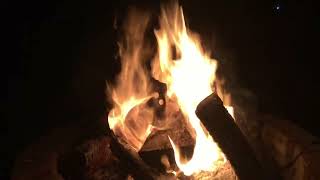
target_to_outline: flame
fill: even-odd
[[[157,79],[167,84],[168,90],[167,94],[169,98],[176,99],[185,117],[188,121],[194,131],[196,142],[193,155],[190,160],[184,159],[181,155],[179,149],[169,137],[171,144],[174,150],[175,160],[179,168],[186,175],[190,175],[202,171],[214,171],[219,165],[225,161],[224,155],[219,148],[210,135],[202,125],[195,113],[196,107],[202,100],[213,92],[212,85],[215,79],[215,74],[217,67],[217,62],[209,57],[209,54],[206,53],[201,46],[199,38],[193,33],[186,28],[183,15],[182,8],[177,5],[172,9],[162,9],[162,15],[160,19],[160,29],[155,32],[158,44],[158,55],[153,64],[153,76]],[[173,60],[172,47],[176,49],[178,58]]]
[[[232,102],[231,94],[225,91],[225,88],[222,87],[225,85],[225,80],[217,79],[215,81],[215,91],[218,96],[219,96],[222,101],[224,105],[224,106],[228,112],[232,117],[235,121],[234,110],[232,104],[231,100]]]
[[[160,27],[155,33],[158,47],[157,54],[152,62],[151,70],[151,74],[154,78],[167,85],[167,97],[178,104],[189,126],[190,133],[195,139],[195,145],[193,154],[191,159],[186,159],[182,154],[174,142],[168,137],[174,150],[176,164],[183,173],[188,176],[201,171],[213,171],[226,161],[224,155],[219,148],[196,115],[195,110],[199,103],[213,92],[213,84],[216,78],[217,61],[210,58],[209,53],[202,48],[199,37],[194,33],[187,29],[184,19],[182,8],[176,4],[168,8],[161,8]],[[135,12],[129,14],[129,20],[125,25],[126,33],[123,42],[119,44],[121,64],[121,71],[116,82],[116,86],[109,86],[108,92],[112,99],[115,107],[109,112],[108,119],[109,125],[116,135],[121,137],[130,145],[138,151],[140,150],[144,142],[151,132],[154,116],[154,112],[145,105],[147,100],[153,96],[149,75],[143,64],[146,58],[146,49],[144,38],[145,30],[148,23],[148,19],[145,15]],[[230,105],[229,112],[232,113]],[[174,54],[172,50],[176,50]]]
[[[125,24],[125,36],[119,46],[119,52],[121,63],[121,71],[116,80],[116,86],[109,85],[108,92],[112,98],[115,107],[109,112],[108,119],[109,127],[113,130],[116,135],[121,137],[131,146],[138,151],[142,146],[151,131],[153,115],[153,112],[142,104],[152,96],[147,70],[144,68],[144,64],[146,56],[146,45],[144,39],[145,30],[148,23],[148,18],[147,16],[136,11],[132,10],[129,14],[129,18]]]

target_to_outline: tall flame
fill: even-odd
[[[169,137],[169,139],[174,150],[175,160],[180,170],[186,175],[190,175],[202,171],[213,171],[220,165],[225,162],[225,157],[211,136],[203,126],[195,113],[196,108],[199,103],[213,92],[212,88],[216,77],[217,61],[210,58],[209,54],[202,48],[199,37],[187,29],[185,23],[183,15],[182,8],[176,4],[168,8],[162,8],[160,19],[160,29],[154,31],[157,40],[158,50],[157,54],[152,63],[152,76],[167,85],[167,97],[178,104],[186,120],[191,134],[195,139],[195,145],[193,154],[191,159],[187,159],[182,156],[179,149]],[[146,51],[144,37],[145,30],[148,23],[148,19],[145,15],[135,12],[129,15],[128,23],[125,24],[126,32],[124,40],[120,45],[121,71],[118,77],[116,86],[109,88],[109,93],[114,103],[114,107],[110,112],[108,116],[109,127],[119,136],[138,151],[142,146],[151,131],[154,114],[145,104],[146,100],[150,98],[153,94],[149,84],[151,84],[146,70],[143,65]]]
[[[148,73],[144,67],[144,63],[146,56],[146,45],[144,39],[145,32],[148,21],[148,16],[133,10],[129,14],[127,22],[124,24],[125,34],[121,43],[119,43],[119,51],[121,63],[121,71],[116,82],[116,86],[108,89],[108,92],[111,96],[114,103],[114,108],[109,112],[108,119],[109,126],[114,132],[117,135],[124,139],[131,146],[138,151],[142,146],[147,137],[150,133],[153,116],[153,112],[141,104],[147,100],[152,94],[149,83]]]
[[[175,158],[177,164],[180,169],[187,176],[202,170],[207,171],[213,171],[222,162],[224,162],[224,156],[208,132],[203,127],[195,112],[196,108],[199,103],[213,92],[212,85],[215,79],[215,74],[218,63],[214,60],[210,59],[209,55],[205,53],[201,46],[199,38],[193,33],[186,28],[183,15],[182,8],[177,5],[172,9],[162,9],[162,15],[160,21],[160,29],[155,32],[158,44],[158,55],[153,64],[153,76],[159,80],[167,84],[168,88],[168,97],[176,99],[185,117],[188,121],[194,131],[196,142],[193,155],[189,161],[182,158],[179,150],[170,138],[170,141],[174,150]],[[172,47],[176,49],[177,59],[173,59],[172,51]]]

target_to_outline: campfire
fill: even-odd
[[[108,115],[109,124],[114,133],[125,141],[138,152],[140,150],[148,136],[155,130],[170,128],[170,125],[163,122],[165,127],[157,126],[153,121],[166,121],[170,113],[175,110],[181,111],[190,133],[195,142],[194,152],[190,160],[183,158],[178,147],[169,135],[168,138],[175,152],[175,160],[180,170],[186,175],[191,175],[202,170],[207,171],[213,171],[219,166],[225,162],[225,157],[206,129],[201,124],[201,122],[195,113],[197,105],[206,97],[213,93],[213,84],[215,80],[215,73],[217,66],[217,61],[209,58],[209,54],[202,49],[199,37],[186,28],[182,10],[180,7],[176,6],[172,9],[162,9],[162,13],[160,17],[160,29],[155,30],[155,35],[157,39],[158,51],[153,61],[151,69],[151,76],[165,85],[167,90],[161,99],[158,92],[153,91],[151,81],[148,73],[143,64],[144,38],[143,32],[147,23],[146,19],[136,19],[137,22],[129,23],[135,27],[128,27],[125,45],[120,44],[120,52],[122,67],[116,86],[109,91],[115,106]],[[145,105],[150,98],[154,98],[158,106],[169,106],[164,110],[165,115],[160,119],[156,116],[152,110]],[[176,53],[176,57],[171,53],[173,47]],[[170,106],[178,106],[174,108],[170,108]]]
[[[148,22],[148,18],[138,14],[131,14],[126,25],[127,30],[124,39],[119,45],[122,68],[115,85],[108,89],[109,94],[114,104],[114,108],[109,113],[108,118],[109,126],[117,138],[122,140],[131,148],[138,153],[142,148],[149,136],[155,135],[159,131],[164,131],[173,128],[174,121],[181,121],[176,130],[180,128],[186,128],[187,132],[190,136],[194,145],[192,156],[188,158],[184,156],[177,141],[181,141],[175,137],[167,136],[173,150],[175,162],[177,166],[177,170],[173,170],[171,164],[166,164],[167,168],[167,172],[177,175],[182,174],[186,176],[191,176],[201,172],[214,172],[226,163],[226,157],[212,137],[213,131],[208,131],[196,114],[196,110],[201,101],[213,93],[217,93],[218,86],[216,80],[216,71],[218,64],[216,60],[211,58],[209,52],[202,47],[200,37],[189,29],[186,26],[182,8],[176,4],[168,8],[162,8],[159,20],[159,28],[154,30],[154,32],[157,42],[157,51],[152,61],[150,70],[145,67],[146,61],[145,32]],[[171,114],[178,114],[181,113],[182,119],[177,119]],[[156,85],[164,87],[165,91],[157,91]],[[233,117],[233,108],[227,105],[227,109]],[[157,114],[157,110],[162,111],[162,115]],[[220,91],[219,96],[224,96]]]
[[[123,178],[150,179],[234,179],[238,177],[242,179],[263,179],[259,164],[245,138],[235,123],[230,95],[223,92],[222,79],[217,79],[216,72],[218,65],[218,61],[212,58],[210,52],[202,46],[200,36],[187,28],[182,9],[178,4],[162,7],[159,19],[159,27],[154,29],[154,35],[156,39],[157,49],[150,62],[150,49],[146,33],[149,22],[149,17],[143,13],[136,11],[130,13],[124,26],[125,32],[119,42],[119,55],[121,63],[121,71],[118,75],[114,84],[108,84],[107,94],[113,104],[113,107],[107,115],[108,128],[108,140],[103,140],[108,157],[104,157],[112,167],[107,177],[117,174]],[[91,161],[86,158],[86,162],[97,161],[91,157]],[[118,166],[118,171],[113,169]],[[150,155],[153,160],[150,163]]]
[[[4,159],[12,169],[6,169],[13,180],[55,179],[74,180],[219,180],[309,180],[320,179],[319,163],[320,159],[320,139],[294,124],[295,119],[283,119],[279,114],[285,114],[292,110],[300,111],[309,107],[304,99],[311,97],[297,91],[290,93],[292,84],[299,84],[304,78],[298,78],[298,83],[294,83],[295,78],[272,78],[292,71],[291,60],[295,53],[289,52],[300,48],[291,48],[290,43],[303,41],[305,33],[310,31],[312,20],[296,31],[288,31],[296,24],[287,17],[301,17],[291,6],[285,7],[288,3],[280,4],[285,8],[270,11],[270,4],[263,3],[253,11],[246,13],[258,4],[247,3],[230,7],[223,3],[202,3],[192,8],[193,3],[186,4],[193,13],[198,13],[192,20],[197,21],[198,27],[206,27],[209,32],[215,23],[215,35],[222,35],[217,40],[217,50],[207,45],[206,37],[201,33],[197,34],[184,16],[182,7],[176,3],[163,4],[162,8],[151,10],[130,8],[124,20],[121,13],[108,26],[101,29],[103,23],[110,14],[108,10],[123,10],[124,1],[114,6],[106,2],[80,3],[80,9],[69,11],[70,3],[59,3],[57,14],[49,17],[46,9],[38,13],[42,18],[21,18],[16,27],[22,27],[23,43],[21,56],[26,67],[18,66],[24,72],[18,73],[9,89],[12,96],[8,116],[18,121],[10,122],[9,142],[5,141],[4,149],[9,151],[9,156]],[[309,78],[309,65],[301,63],[301,57],[311,57],[306,53],[302,53],[305,49],[298,52],[299,66],[304,65],[299,73]],[[293,104],[282,112],[278,103],[288,98],[292,99]],[[276,60],[268,62],[281,51],[269,47],[279,42],[285,49]],[[313,118],[311,122],[316,121],[316,114],[308,110],[305,118]],[[118,43],[118,52],[109,46],[105,47],[105,42],[109,44]],[[106,99],[103,99],[103,86],[104,79],[108,79],[106,86]],[[43,56],[55,52],[59,53],[43,62]],[[257,71],[267,67],[267,79]],[[280,33],[272,26],[284,23]],[[245,69],[255,69],[252,73],[238,74]],[[115,33],[109,31],[113,26],[116,30],[117,40],[112,40]],[[215,20],[214,13],[220,21],[205,23],[206,19]],[[28,122],[32,126],[22,127],[21,120]],[[149,2],[143,5],[152,7],[159,2]],[[106,58],[102,54],[117,53],[114,59],[111,55]],[[51,67],[54,58],[63,58]],[[265,56],[261,59],[254,63],[253,58]],[[63,38],[67,38],[66,44],[60,45]],[[297,116],[294,111],[287,118]],[[234,43],[230,49],[230,36]],[[47,86],[52,80],[56,81],[53,85]],[[258,43],[256,47],[251,50],[253,43]],[[36,77],[39,73],[44,76],[39,79]],[[56,75],[57,70],[66,71]],[[301,85],[310,85],[308,80]],[[101,31],[106,32],[100,39]],[[266,37],[276,37],[269,41]],[[284,65],[288,68],[282,72]],[[70,17],[70,12],[76,13]],[[255,33],[251,38],[249,33]],[[111,73],[116,73],[112,79]],[[79,86],[89,86],[83,89]],[[272,51],[265,54],[265,50]],[[26,79],[20,75],[27,75]],[[271,85],[275,87],[265,89]],[[266,92],[273,89],[273,93]],[[104,110],[103,103],[107,104]],[[21,134],[15,131],[22,130]]]

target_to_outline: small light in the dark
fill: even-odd
[[[280,13],[281,9],[280,3],[276,3],[273,8],[276,13]]]

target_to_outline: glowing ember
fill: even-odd
[[[187,29],[185,25],[182,9],[177,4],[167,9],[162,9],[162,13],[160,19],[160,29],[156,30],[155,33],[158,45],[158,51],[152,65],[152,76],[167,85],[167,97],[178,104],[188,124],[191,128],[191,134],[195,139],[194,153],[191,159],[185,159],[181,154],[179,149],[169,137],[172,146],[174,150],[175,160],[180,170],[186,175],[190,175],[202,171],[214,171],[218,167],[225,162],[225,157],[206,129],[202,126],[201,122],[197,117],[195,113],[196,108],[199,103],[213,92],[212,88],[217,67],[217,62],[210,58],[209,54],[202,49],[199,37]],[[147,17],[140,15],[131,15],[126,27],[128,31],[124,43],[120,45],[120,52],[122,67],[121,72],[117,80],[117,86],[108,90],[115,105],[109,114],[108,118],[110,127],[116,135],[120,136],[138,151],[142,146],[151,131],[154,116],[153,111],[149,110],[144,104],[153,95],[149,86],[150,82],[146,71],[143,67],[144,57],[144,44],[143,37],[147,22]],[[228,107],[229,112],[233,115],[233,111],[232,107]],[[172,52],[172,47],[176,50],[175,57]],[[161,99],[160,106],[164,103]]]

